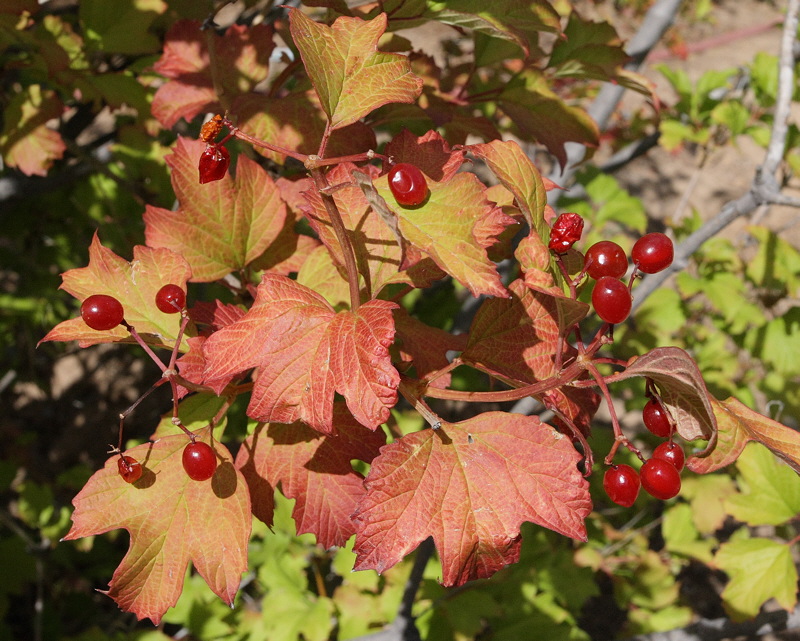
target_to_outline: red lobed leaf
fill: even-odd
[[[330,26],[314,22],[297,9],[291,9],[289,16],[292,38],[300,53],[305,67],[329,120],[330,129],[337,129],[352,124],[378,107],[391,102],[411,103],[420,95],[423,80],[412,73],[407,58],[402,55],[377,51],[378,41],[386,30],[387,16],[382,13],[368,22],[358,18],[340,17]]]
[[[466,347],[467,334],[455,335],[440,329],[429,326],[410,315],[404,308],[395,309],[396,343],[401,367],[413,365],[416,371],[416,378],[420,379],[447,366],[449,362],[447,355],[448,351],[461,351]],[[429,386],[445,388],[450,384],[451,376],[447,374],[432,381]]]
[[[160,87],[153,98],[152,113],[164,127],[170,128],[182,117],[188,121],[204,111],[222,112],[223,108],[219,101],[214,85],[213,78],[217,79],[229,100],[252,89],[267,77],[269,60],[274,48],[272,27],[264,24],[248,27],[233,24],[222,37],[215,37],[213,69],[207,46],[207,31],[202,31],[200,22],[189,20],[179,20],[173,24],[166,37],[162,56],[154,65],[154,70],[170,80]]]
[[[718,439],[715,449],[705,458],[692,457],[687,460],[687,467],[697,473],[703,474],[713,472],[734,462],[741,454],[747,444],[752,441],[761,443],[782,459],[797,472],[800,473],[800,433],[752,410],[736,399],[731,397],[723,401],[710,397],[710,401],[718,427]]]
[[[439,133],[433,130],[419,137],[414,136],[410,131],[404,129],[385,146],[384,154],[391,157],[395,163],[409,163],[417,167],[434,181],[440,182],[450,179],[458,170],[464,161],[464,150],[453,151],[449,145]]]
[[[298,533],[313,533],[322,547],[341,546],[355,533],[355,526],[351,518],[357,502],[364,494],[363,476],[353,470],[351,461],[356,459],[369,463],[378,453],[379,448],[385,443],[385,435],[381,430],[371,431],[356,422],[342,403],[336,403],[334,409],[334,434],[324,435],[300,423],[286,424],[266,424],[248,437],[237,455],[236,465],[248,482],[255,516],[271,527],[274,508],[274,489],[280,485],[281,491],[285,496],[296,501],[293,511]]]
[[[165,284],[175,284],[185,289],[187,280],[191,277],[190,267],[180,255],[168,249],[139,246],[134,247],[133,260],[129,262],[102,245],[96,232],[89,249],[89,263],[87,267],[71,269],[63,274],[61,288],[81,301],[93,294],[105,294],[115,297],[123,305],[125,321],[132,325],[146,340],[171,347],[177,337],[180,321],[176,314],[167,314],[160,311],[155,304],[156,293]],[[102,343],[131,339],[128,331],[121,326],[105,331],[99,331],[89,328],[81,317],[61,322],[39,342],[78,340],[81,347]]]
[[[372,300],[361,306],[357,312],[343,311],[337,314],[319,294],[283,276],[266,273],[258,287],[255,303],[243,318],[211,335],[204,346],[206,380],[217,380],[257,367],[258,371],[247,414],[254,419],[267,422],[291,423],[299,420],[324,433],[332,432],[333,391],[343,395],[351,412],[362,425],[375,429],[388,418],[389,410],[396,403],[399,375],[392,365],[388,349],[395,333],[392,311],[397,305],[388,301]]]
[[[180,205],[177,212],[148,205],[144,216],[147,245],[154,247],[166,247],[183,255],[192,267],[192,280],[200,282],[214,281],[246,266],[257,259],[264,260],[264,251],[282,254],[282,248],[275,241],[296,245],[296,239],[285,234],[286,206],[275,183],[265,170],[244,155],[238,157],[236,179],[227,175],[218,181],[203,185],[199,183],[197,170],[199,158],[206,146],[204,142],[179,138],[173,154],[167,156],[167,162],[172,170],[171,180]]]
[[[491,411],[460,423],[445,423],[436,431],[428,429],[406,436],[383,448],[373,462],[366,481],[367,492],[353,517],[358,524],[354,549],[357,555],[355,570],[374,569],[380,573],[396,564],[428,537],[432,535],[443,566],[442,583],[456,586],[473,579],[487,577],[508,564],[518,561],[521,523],[528,520],[570,537],[586,540],[584,520],[591,510],[588,484],[576,468],[580,457],[568,439],[537,418]]]
[[[487,299],[477,311],[470,329],[468,343],[460,358],[466,363],[519,384],[530,384],[558,375],[554,360],[561,336],[566,328],[582,320],[588,312],[588,305],[552,291],[530,290],[518,279],[509,285],[510,299]],[[586,433],[599,403],[599,397],[592,389],[564,387],[548,391],[547,401],[556,403],[561,411]],[[562,363],[575,357],[577,351],[564,340]]]
[[[204,483],[191,480],[183,469],[181,453],[189,441],[184,435],[166,437],[128,450],[123,454],[136,458],[143,467],[142,477],[133,484],[126,483],[118,473],[116,456],[110,458],[102,469],[95,473],[74,500],[73,526],[63,540],[71,540],[119,529],[127,530],[131,537],[129,550],[115,572],[106,593],[124,610],[135,613],[139,619],[149,618],[157,625],[166,611],[175,604],[182,590],[187,566],[190,561],[215,593],[232,606],[243,573],[247,568],[247,549],[251,526],[251,506],[244,478],[233,466],[230,454],[219,442],[214,444],[219,463],[213,477]]]

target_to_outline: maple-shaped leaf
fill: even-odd
[[[387,175],[381,176],[373,182],[380,195],[399,218],[399,229],[404,239],[431,257],[439,267],[464,285],[476,296],[483,294],[504,297],[508,295],[500,280],[495,264],[489,260],[481,228],[501,220],[510,225],[514,221],[485,198],[485,186],[471,172],[462,172],[443,182],[427,180],[429,195],[423,203],[416,207],[405,207],[398,205],[389,188]]]
[[[538,170],[516,141],[497,141],[469,146],[469,150],[484,161],[502,184],[513,194],[517,206],[522,212],[529,226],[537,232],[542,239],[547,240],[549,232],[544,222],[544,212],[547,201],[546,191],[553,188],[554,184],[548,180],[546,184]]]
[[[54,91],[42,89],[41,85],[33,85],[19,92],[11,98],[3,113],[3,128],[0,134],[0,150],[3,161],[6,165],[16,168],[25,175],[45,176],[55,160],[60,159],[67,148],[60,133],[48,127],[47,122],[62,115],[63,105]]]
[[[248,92],[267,77],[269,59],[274,48],[273,28],[265,23],[249,27],[242,25],[232,25],[222,37],[213,36],[214,56],[209,55],[207,38],[214,31],[202,30],[200,22],[189,20],[179,20],[173,24],[166,36],[163,54],[153,67],[156,72],[170,79],[156,91],[152,105],[152,113],[164,127],[171,128],[181,117],[189,121],[202,112],[220,112],[224,110],[219,100],[218,87],[229,101],[241,94]]]
[[[521,522],[530,521],[576,539],[586,540],[584,520],[592,508],[587,483],[576,467],[580,457],[568,439],[535,417],[496,412],[487,412],[458,424],[443,423],[439,430],[426,429],[406,436],[382,448],[379,456],[373,460],[366,482],[367,491],[354,516],[358,527],[354,549],[357,555],[355,570],[374,569],[380,573],[396,564],[428,537],[433,537],[442,565],[444,585],[460,585],[469,580],[486,577],[519,559]]]
[[[258,94],[244,94],[233,103],[232,112],[236,114],[240,128],[256,138],[269,141],[274,145],[306,154],[316,154],[326,128],[327,118],[313,90],[275,98]],[[377,144],[374,131],[361,121],[333,131],[327,143],[325,156],[332,157],[352,155],[376,148]],[[279,163],[285,162],[285,154],[259,147],[253,147],[256,152]]]
[[[271,247],[279,237],[289,244],[295,242],[294,238],[281,236],[286,218],[286,207],[275,183],[266,171],[243,154],[238,157],[235,180],[228,174],[220,180],[201,185],[198,180],[198,161],[206,145],[202,141],[179,138],[174,152],[165,158],[172,171],[171,180],[180,208],[174,211],[148,205],[144,216],[146,241],[150,247],[166,247],[183,255],[192,267],[192,281],[207,282],[219,279],[234,271],[242,269],[257,258],[264,260],[263,255],[266,249],[280,253],[280,247]]]
[[[357,502],[364,494],[363,476],[353,469],[351,461],[355,459],[369,463],[378,453],[379,449],[385,442],[385,434],[380,430],[372,431],[357,423],[342,403],[336,403],[334,409],[334,434],[324,435],[300,423],[288,424],[268,424],[259,428],[245,441],[236,458],[236,465],[247,481],[253,505],[253,514],[268,525],[272,525],[274,505],[273,490],[279,486],[283,495],[296,501],[293,512],[298,534],[313,532],[319,544],[326,548],[344,545],[355,532],[355,526],[351,518]]]
[[[329,120],[329,129],[337,129],[352,124],[378,107],[391,102],[413,103],[421,92],[422,79],[412,74],[407,57],[399,54],[377,51],[378,41],[386,30],[387,18],[383,13],[369,22],[358,18],[340,17],[330,26],[315,22],[296,9],[291,9],[289,15],[292,38],[300,53],[305,67]]]
[[[570,106],[555,94],[549,86],[551,81],[538,70],[528,68],[507,84],[498,98],[498,105],[509,117],[525,139],[533,139],[546,146],[563,167],[567,162],[564,144],[569,141],[577,142],[591,148],[597,147],[599,140],[599,131],[597,125],[585,111],[579,108]]]
[[[191,277],[191,269],[182,256],[168,249],[134,246],[133,260],[129,262],[103,246],[96,232],[89,249],[89,263],[87,267],[71,269],[62,274],[62,288],[80,301],[94,294],[105,294],[115,297],[123,306],[125,319],[147,342],[157,342],[170,348],[177,337],[180,321],[179,315],[162,313],[155,305],[155,295],[162,286],[172,283],[185,289],[187,280]],[[131,340],[129,332],[121,326],[105,331],[92,330],[80,317],[61,322],[39,342],[78,340],[81,347],[102,343]]]
[[[258,371],[247,412],[250,417],[265,422],[291,423],[299,420],[324,433],[331,433],[334,391],[344,396],[349,409],[362,425],[375,429],[388,418],[389,410],[396,403],[399,375],[392,365],[388,350],[395,333],[392,311],[398,305],[384,300],[370,300],[354,312],[348,310],[337,313],[319,294],[283,276],[265,273],[258,287],[254,304],[241,319],[213,334],[205,343],[206,379],[216,380],[257,367]]]
[[[446,140],[437,132],[432,130],[419,137],[413,135],[409,130],[404,128],[401,132],[392,139],[384,148],[384,154],[391,157],[395,163],[408,163],[414,165],[435,181],[440,182],[448,180],[456,173],[464,161],[464,150],[452,150]]]
[[[714,566],[724,571],[731,577],[722,594],[723,604],[728,615],[736,622],[754,618],[767,600],[774,598],[781,607],[789,612],[795,609],[798,600],[797,595],[798,572],[796,564],[792,557],[792,547],[783,542],[760,538],[732,540],[721,545],[714,559]]]
[[[218,465],[213,477],[206,481],[191,481],[182,466],[182,452],[189,441],[185,435],[167,437],[129,449],[125,454],[134,457],[143,467],[142,477],[133,484],[126,483],[118,473],[118,456],[111,457],[102,469],[95,473],[74,500],[73,526],[63,540],[71,540],[126,528],[131,537],[129,550],[114,574],[106,593],[124,610],[135,613],[139,619],[149,618],[157,625],[166,611],[175,604],[182,590],[187,566],[190,561],[215,593],[231,605],[247,565],[247,549],[251,526],[251,507],[245,480],[234,466],[228,449],[215,442]]]
[[[755,412],[736,399],[731,397],[722,402],[710,396],[710,401],[717,424],[718,436],[715,449],[705,458],[690,457],[685,464],[694,472],[703,474],[713,472],[735,461],[741,454],[748,442],[755,441],[764,445],[800,474],[800,435],[797,431]]]
[[[461,357],[463,362],[518,384],[531,384],[558,375],[555,360],[560,338],[567,328],[580,321],[588,312],[588,305],[559,294],[528,289],[521,280],[509,284],[510,299],[486,299],[476,313],[469,332],[469,341]],[[587,430],[599,403],[599,397],[594,391],[584,388],[561,387],[550,391],[547,398],[558,406],[560,410],[583,430]],[[567,362],[577,354],[576,349],[562,340],[562,362]]]
[[[627,369],[613,376],[613,380],[621,380],[636,376],[643,376],[652,380],[657,384],[661,399],[676,423],[676,430],[684,440],[709,439],[717,430],[717,423],[712,405],[712,397],[709,393],[697,365],[688,353],[678,347],[660,347],[630,360]]]

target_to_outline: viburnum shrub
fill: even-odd
[[[735,460],[749,440],[759,441],[800,468],[787,428],[732,401],[713,398],[689,353],[666,345],[621,362],[609,354],[614,325],[626,320],[639,276],[668,265],[673,248],[667,235],[636,246],[631,277],[622,282],[628,258],[613,250],[608,268],[598,271],[579,254],[583,221],[575,212],[556,216],[546,197],[557,186],[544,178],[517,142],[499,140],[499,132],[475,109],[490,97],[513,119],[521,134],[539,140],[564,164],[566,140],[591,143],[597,133],[588,117],[551,99],[535,119],[522,89],[544,81],[539,71],[530,69],[481,88],[482,74],[462,74],[450,91],[421,77],[431,60],[380,51],[377,41],[405,20],[370,9],[321,24],[292,8],[283,40],[292,40],[293,60],[265,94],[255,90],[267,78],[276,30],[267,25],[231,27],[224,35],[206,38],[197,22],[176,22],[155,69],[168,79],[155,94],[152,111],[165,127],[214,111],[197,138],[179,137],[168,159],[178,209],[147,206],[144,216],[146,245],[135,247],[130,262],[92,239],[88,266],[64,272],[62,288],[81,301],[102,295],[102,305],[56,326],[43,340],[76,341],[82,346],[121,341],[135,342],[159,365],[162,375],[152,387],[171,386],[172,414],[148,442],[123,450],[125,410],[112,456],[76,496],[68,541],[124,527],[131,533],[130,549],[113,576],[107,593],[123,608],[157,623],[178,598],[189,561],[225,603],[232,604],[245,569],[253,516],[271,526],[276,488],[293,501],[297,532],[314,534],[322,547],[343,546],[354,535],[355,570],[385,571],[431,536],[442,564],[441,583],[450,586],[491,575],[520,558],[521,526],[527,521],[580,541],[587,539],[586,519],[594,507],[587,477],[599,469],[611,501],[632,506],[640,485],[657,498],[672,498],[681,486],[677,466],[661,458],[646,458],[617,420],[609,387],[638,376],[667,419],[671,440],[705,441],[685,463],[689,471],[708,473]],[[457,282],[479,303],[466,333],[451,333],[422,321],[414,311],[415,294],[446,278]],[[522,31],[508,27],[503,37],[528,53],[536,48],[538,32],[562,33],[559,15],[544,1]],[[482,404],[515,401],[532,396],[553,414],[551,425],[534,416],[483,410]],[[592,418],[604,400],[611,417],[614,439],[608,451],[592,452]],[[246,398],[250,430],[239,439],[224,432],[227,413],[239,397]],[[427,428],[402,435],[390,418],[401,401],[424,417]],[[186,304],[187,287],[222,282],[231,296]],[[452,384],[457,370],[473,369],[491,380],[491,389],[464,389]],[[554,46],[550,64],[570,65],[575,41],[561,37]],[[621,447],[644,463],[640,472],[614,461]],[[475,413],[456,419],[445,401],[476,404]],[[591,306],[579,298],[590,271],[597,276]],[[429,126],[416,134],[401,126],[410,113]],[[607,43],[607,53],[621,64],[627,59],[617,43]],[[390,121],[386,143],[378,146],[375,128]],[[472,171],[479,165],[492,177],[488,186]],[[226,143],[241,149],[231,168]],[[190,426],[182,410],[196,398]],[[482,132],[484,143],[466,139],[472,130]],[[365,479],[351,463],[369,464]],[[268,172],[250,151],[267,158]]]

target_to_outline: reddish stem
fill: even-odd
[[[325,174],[320,168],[312,168],[311,174],[329,217],[341,249],[348,277],[351,311],[356,312],[360,305],[359,273],[357,267],[355,252],[349,238],[348,232],[344,225],[341,215],[333,198],[328,192],[329,184]]]

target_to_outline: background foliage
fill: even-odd
[[[78,354],[74,346],[35,345],[51,326],[76,314],[72,301],[56,293],[62,272],[83,265],[95,230],[118,255],[131,256],[133,246],[144,243],[144,205],[172,209],[175,200],[165,158],[181,135],[196,138],[204,113],[161,123],[153,116],[159,92],[178,80],[158,64],[167,36],[180,19],[203,20],[214,13],[201,2],[142,0],[37,3],[15,0],[0,7],[2,198],[0,329],[3,405],[13,409],[2,420],[0,563],[11,577],[0,586],[0,638],[35,639],[347,639],[367,634],[395,619],[414,563],[413,555],[385,573],[351,572],[354,556],[350,547],[324,551],[310,535],[296,535],[290,502],[278,494],[273,532],[258,524],[251,537],[249,570],[234,609],[228,609],[197,576],[188,575],[182,598],[157,629],[122,613],[94,588],[104,587],[128,544],[122,531],[64,544],[73,496],[105,459],[106,443],[115,441],[116,417],[155,376],[130,348],[99,348]],[[680,499],[663,506],[642,495],[630,511],[603,502],[597,473],[592,478],[595,511],[588,521],[590,540],[583,546],[531,525],[525,532],[521,562],[488,579],[450,590],[439,585],[441,565],[429,559],[413,609],[423,639],[517,639],[536,629],[543,639],[607,639],[685,626],[697,617],[753,618],[767,600],[791,611],[797,599],[796,544],[800,495],[797,476],[759,445],[750,445],[736,464],[714,475],[686,477]],[[755,221],[742,238],[716,237],[704,245],[672,283],[647,297],[631,324],[617,329],[615,355],[625,358],[663,344],[684,347],[694,355],[712,392],[721,398],[732,395],[761,412],[777,414],[791,426],[800,407],[800,313],[797,308],[800,255],[787,234]],[[609,237],[629,250],[637,233],[668,228],[677,240],[685,238],[714,212],[695,210],[679,219],[653,220],[649,205],[625,188],[625,174],[605,172],[602,161],[638,138],[659,131],[663,151],[690,150],[701,166],[716,150],[750,142],[766,146],[776,94],[776,59],[764,51],[742,68],[712,70],[695,81],[668,63],[657,68],[676,97],[657,113],[645,106],[619,114],[617,121],[558,208],[580,212],[587,220],[586,244]],[[556,3],[571,39],[554,45],[545,77],[531,70],[505,85],[512,70],[499,63],[539,44],[524,32],[501,54],[476,35],[476,53],[496,57],[482,59],[486,95],[467,116],[442,99],[464,71],[463,58],[474,42],[461,28],[436,32],[441,45],[438,78],[428,57],[414,59],[415,70],[428,79],[420,105],[386,105],[370,123],[388,137],[405,125],[420,135],[435,125],[450,142],[462,142],[471,130],[489,139],[504,134],[547,143],[531,95],[553,108],[576,141],[593,143],[597,132],[581,110],[597,93],[595,78],[613,76],[624,58],[612,25],[595,26],[567,3]],[[430,324],[450,329],[464,323],[464,289],[449,280],[407,304]],[[244,24],[284,19],[280,7],[251,1],[215,17]],[[135,412],[127,433],[142,442],[169,403],[162,393]],[[241,118],[264,137],[272,123],[257,119],[265,107],[251,94],[238,105]],[[632,28],[649,3],[622,2],[613,13],[620,30]],[[714,20],[713,6],[700,2],[685,8],[681,26]],[[640,387],[614,387],[633,421],[643,402]],[[259,87],[259,65],[250,65],[229,93],[245,94]],[[391,417],[401,434],[420,429],[417,415],[396,410]],[[581,64],[580,45],[597,47],[606,66],[596,70]],[[791,127],[785,160],[789,185],[800,161]],[[243,435],[248,428],[242,409],[226,428]],[[194,295],[226,295],[218,285],[203,285]],[[640,78],[620,74],[615,80],[643,89]],[[258,160],[273,172],[281,159],[267,156]],[[557,142],[549,141],[550,157],[565,157]],[[595,430],[599,450],[611,431]]]

